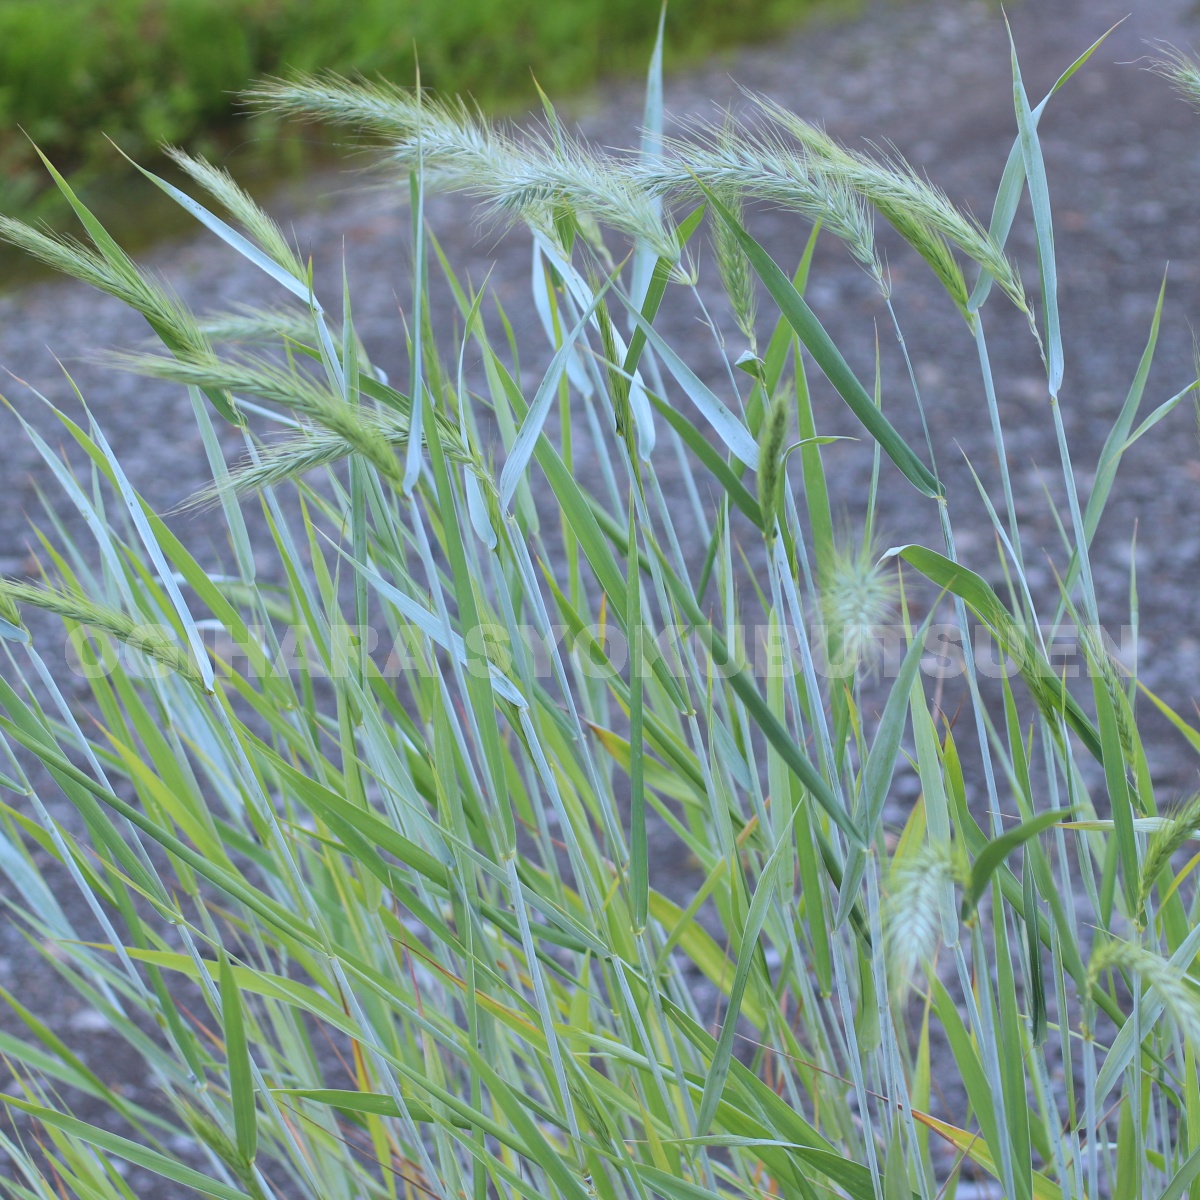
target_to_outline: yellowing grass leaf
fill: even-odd
[[[939,1135],[998,1180],[999,1174],[993,1157],[986,1143],[981,1136],[942,1121],[928,1114],[914,1109],[912,1113],[913,1118]],[[1034,1171],[1033,1176],[1033,1200],[1061,1200],[1061,1189],[1042,1173]]]

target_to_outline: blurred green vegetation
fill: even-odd
[[[143,159],[164,141],[223,156],[234,141],[273,147],[274,164],[263,165],[264,149],[238,152],[247,173],[278,172],[280,151],[274,129],[236,121],[238,91],[262,76],[325,70],[413,81],[415,45],[419,51],[422,82],[434,88],[471,94],[492,110],[533,99],[530,72],[552,96],[578,90],[605,76],[643,70],[660,12],[651,0],[257,0],[0,0],[0,211],[54,218],[53,201],[31,141],[93,191],[111,185],[117,156],[105,138]],[[677,63],[718,47],[769,37],[815,8],[852,10],[856,0],[672,0],[667,13],[667,58]]]

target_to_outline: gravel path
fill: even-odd
[[[1095,460],[1138,363],[1165,265],[1171,263],[1160,348],[1145,400],[1147,410],[1193,378],[1192,317],[1200,305],[1200,120],[1137,62],[1150,39],[1200,43],[1200,15],[1188,0],[1038,0],[1012,7],[1011,19],[1029,93],[1036,100],[1079,52],[1131,9],[1130,18],[1050,106],[1040,128],[1058,224],[1061,294],[1067,362],[1063,409],[1074,456],[1085,472]],[[957,201],[986,216],[1015,130],[1006,34],[996,6],[961,0],[881,5],[851,26],[813,29],[667,82],[667,111],[705,115],[737,94],[733,79],[766,93],[850,143],[890,141]],[[0,297],[0,364],[71,410],[70,391],[52,355],[62,356],[136,485],[160,508],[176,504],[204,482],[203,453],[181,390],[115,375],[77,357],[89,348],[136,345],[144,335],[140,319],[82,286],[54,281]],[[1120,626],[1127,610],[1130,539],[1136,521],[1142,633],[1141,678],[1178,706],[1200,693],[1200,522],[1196,521],[1200,455],[1192,413],[1185,404],[1128,455],[1094,553],[1105,622]],[[949,302],[902,244],[884,238],[896,287],[896,305],[916,366],[966,561],[986,573],[994,560],[990,530],[964,461],[968,458],[990,488],[998,479],[973,343]],[[357,190],[354,178],[327,173],[288,189],[273,203],[336,296],[343,245],[361,332],[375,361],[391,371],[402,365],[397,296],[408,294],[405,219],[392,190]],[[1008,447],[1035,583],[1045,596],[1055,585],[1047,550],[1061,563],[1053,514],[1042,487],[1058,505],[1056,449],[1038,361],[1023,319],[997,301],[989,309],[989,336],[1002,408],[1011,424]],[[888,411],[907,438],[920,439],[920,428],[886,318],[872,284],[828,238],[818,252],[809,298],[852,364],[869,379],[879,325]],[[469,205],[440,198],[430,205],[430,219],[451,261],[478,282],[495,261],[494,284],[515,318],[524,314],[529,262],[528,239],[481,230]],[[148,259],[197,310],[270,297],[257,273],[206,236],[162,247]],[[91,1046],[86,1055],[101,1074],[120,1078],[123,1067],[11,926],[0,926],[0,984],[38,998],[44,1015]],[[0,573],[20,573],[26,560],[27,514],[38,513],[35,486],[52,484],[11,416],[5,415],[0,450]],[[597,94],[572,114],[589,137],[607,146],[633,144],[641,111],[636,87]],[[938,542],[932,507],[889,477],[883,542]],[[834,502],[851,523],[863,507],[868,467],[861,448],[845,442],[828,451]],[[1147,750],[1164,799],[1196,786],[1195,764],[1168,732],[1150,725]],[[807,231],[786,215],[759,212],[753,226],[778,261],[795,262]],[[1028,282],[1036,279],[1031,230],[1023,212],[1011,244]],[[834,398],[822,395],[822,432],[850,432]],[[53,428],[16,385],[0,388],[44,432]],[[716,378],[718,358],[701,330],[694,364]],[[668,331],[688,337],[695,311],[667,313]],[[201,545],[208,532],[198,517],[182,527]]]

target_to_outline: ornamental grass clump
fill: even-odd
[[[263,85],[257,97],[284,111],[337,118],[382,134],[412,204],[413,285],[404,314],[408,372],[388,379],[356,332],[349,288],[315,276],[282,233],[226,175],[193,158],[177,159],[203,200],[152,178],[282,293],[275,305],[198,315],[134,265],[57,175],[91,243],[52,238],[6,219],[0,235],[142,311],[162,348],[110,356],[113,367],[187,388],[213,479],[199,495],[229,550],[196,549],[137,493],[93,416],[52,409],[79,458],[68,461],[25,425],[94,542],[42,538],[41,580],[0,584],[0,732],[4,749],[0,852],[10,910],[152,1085],[131,1095],[37,1016],[37,996],[5,995],[22,1035],[0,1034],[6,1195],[116,1199],[174,1188],[219,1198],[758,1198],[934,1200],[968,1177],[1011,1199],[1197,1196],[1200,1182],[1198,802],[1167,809],[1147,764],[1138,708],[1152,702],[1196,748],[1200,733],[1086,636],[1089,687],[1050,666],[1050,632],[1064,622],[1103,627],[1089,554],[1124,453],[1197,387],[1192,379],[1136,425],[1161,315],[1085,501],[1079,494],[1057,401],[1063,372],[1051,215],[1036,126],[1014,57],[1017,134],[986,229],[902,163],[846,150],[797,118],[763,102],[684,139],[664,140],[656,55],[640,154],[599,154],[555,122],[534,136],[492,129],[459,104],[330,78]],[[936,471],[941,444],[908,442],[890,419],[905,401],[887,379],[861,380],[804,299],[817,235],[838,238],[891,302],[874,217],[886,219],[932,267],[980,349],[979,395],[996,435],[1003,503],[989,501],[1007,600],[954,547],[958,503]],[[1067,502],[1060,592],[1045,606],[1027,579],[981,311],[1010,303],[1034,320]],[[427,191],[462,188],[526,226],[535,246],[530,322],[510,322],[495,294],[457,279],[424,219]],[[664,305],[692,296],[707,235],[746,351],[717,339],[730,369],[715,382],[655,323]],[[826,476],[832,436],[809,389],[820,375],[847,409],[873,470],[864,528],[835,527]],[[883,474],[923,499],[939,544],[875,549]],[[774,262],[746,228],[747,205],[765,200],[816,224],[798,261]],[[1038,240],[1039,300],[1032,304],[1004,244],[1026,191]],[[71,680],[24,623],[37,608],[62,621],[75,652]],[[928,674],[949,611],[962,635],[957,680]],[[432,250],[457,314],[452,328],[434,320]],[[517,329],[546,331],[548,365],[531,374]],[[974,656],[982,629],[1014,669],[990,678]]]

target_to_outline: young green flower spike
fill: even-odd
[[[758,499],[763,519],[763,530],[769,542],[774,539],[777,523],[782,511],[783,490],[786,482],[786,444],[790,407],[786,392],[780,391],[769,405],[763,420],[759,439]]]
[[[1173,857],[1200,829],[1200,794],[1197,794],[1172,813],[1166,814],[1164,822],[1148,839],[1139,884],[1139,909],[1143,909],[1159,876],[1171,863]]]

